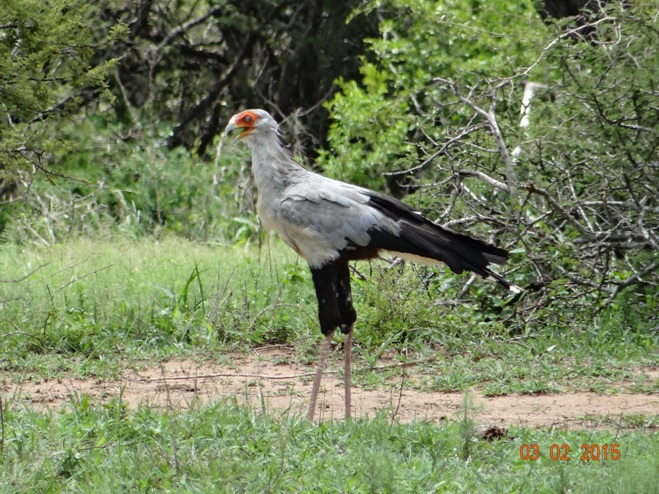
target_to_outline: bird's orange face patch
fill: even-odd
[[[252,131],[256,122],[259,118],[259,116],[253,112],[248,110],[239,114],[235,121],[235,127],[238,128],[245,129],[237,138],[244,138],[248,133]]]

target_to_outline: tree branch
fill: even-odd
[[[587,239],[592,240],[593,236],[591,232],[588,231],[567,211],[551,196],[547,190],[535,187],[533,183],[528,183],[526,188],[531,193],[537,194],[543,197],[549,204],[554,211],[558,213]]]
[[[155,48],[155,52],[160,52],[177,37],[183,34],[193,27],[203,22],[213,16],[222,12],[223,8],[221,7],[214,7],[203,15],[182,24],[171,31],[168,34]]]
[[[618,283],[608,299],[613,300],[617,296],[619,292],[628,287],[632,285],[643,281],[642,278],[647,275],[659,270],[659,261],[652,264],[644,269],[640,272],[634,274],[629,277],[623,282]]]
[[[466,176],[473,176],[478,178],[482,180],[496,188],[508,193],[510,192],[510,188],[504,183],[497,180],[482,172],[475,170],[460,170],[457,175]]]
[[[497,102],[494,92],[503,85],[508,84],[507,81],[494,88],[492,95],[492,106],[488,112],[477,105],[468,97],[463,96],[455,83],[446,79],[437,77],[432,80],[436,83],[440,83],[448,85],[459,100],[470,108],[487,122],[498,149],[501,157],[504,162],[507,185],[509,190],[508,192],[513,196],[517,194],[517,178],[514,169],[514,164],[507,147],[497,120],[495,111]]]
[[[51,263],[44,263],[33,270],[24,276],[20,278],[12,280],[1,280],[0,278],[0,283],[18,283],[23,281],[27,279],[39,270],[46,266],[50,264]]]
[[[482,124],[474,126],[470,126],[458,135],[450,138],[444,143],[440,149],[435,152],[420,164],[414,167],[408,169],[391,172],[386,172],[382,175],[389,176],[398,176],[413,173],[420,170],[437,157],[445,152],[449,146],[474,132],[483,128]]]

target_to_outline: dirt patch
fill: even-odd
[[[50,380],[35,382],[12,383],[8,376],[0,373],[0,389],[6,404],[26,403],[32,406],[60,408],[84,395],[103,402],[119,396],[132,408],[140,404],[164,408],[188,408],[194,405],[229,399],[275,414],[305,414],[313,371],[289,362],[293,360],[293,350],[284,346],[251,352],[249,356],[231,355],[232,366],[216,365],[185,360],[165,362],[157,367],[139,371],[129,371],[120,380],[74,379]],[[470,413],[477,423],[502,426],[514,425],[540,427],[555,426],[563,428],[606,427],[630,425],[624,419],[633,416],[656,416],[659,412],[659,394],[638,394],[623,392],[611,395],[591,393],[570,393],[487,397],[475,389],[471,394]],[[414,420],[440,421],[461,418],[464,413],[464,395],[460,393],[427,392],[410,389],[398,379],[387,386],[372,390],[355,386],[353,390],[353,416],[360,417],[382,414],[406,422]],[[343,418],[343,382],[330,372],[324,379],[318,416],[322,420]],[[649,380],[659,379],[659,370],[644,371]]]

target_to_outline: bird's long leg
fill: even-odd
[[[316,409],[318,395],[320,390],[320,385],[322,378],[327,355],[329,352],[334,332],[334,330],[325,336],[320,350],[318,364],[317,363],[316,373],[313,385],[312,390],[309,408],[307,417],[309,421],[313,421]]]
[[[352,331],[354,324],[350,326],[349,331],[345,334],[344,349],[344,386],[345,420],[349,420],[351,417],[351,371],[352,337]]]

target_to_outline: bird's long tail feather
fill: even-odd
[[[444,263],[455,273],[470,271],[495,281],[509,290],[519,294],[521,289],[490,269],[489,264],[505,265],[509,256],[507,251],[477,239],[443,228],[410,209],[406,204],[386,196],[376,195],[371,197],[371,204],[387,216],[396,221],[397,231],[391,232],[375,227],[368,232],[371,239],[369,247],[391,251],[404,258],[428,264]]]

